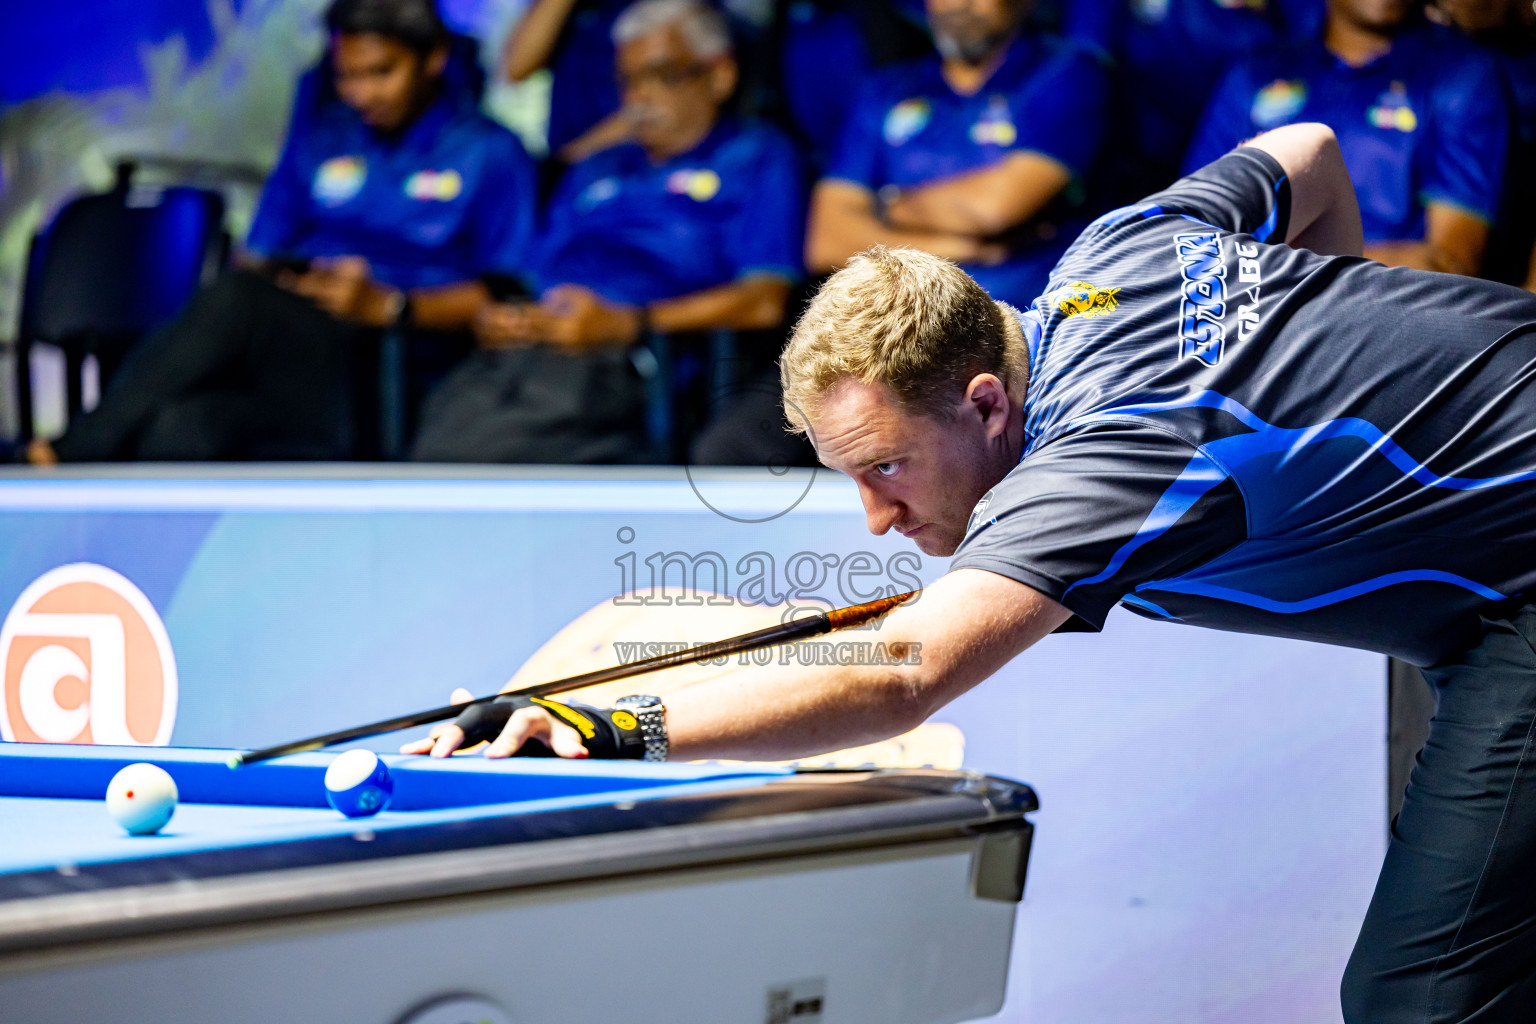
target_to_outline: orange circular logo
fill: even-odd
[[[55,568],[35,580],[19,596],[0,627],[0,675],[3,679],[3,698],[0,702],[0,737],[8,741],[156,745],[168,745],[176,717],[178,684],[173,652],[162,619],[144,594],[126,577],[101,565],[78,563]]]

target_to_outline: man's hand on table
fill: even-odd
[[[558,719],[543,707],[526,707],[514,711],[501,733],[484,747],[483,755],[490,758],[505,758],[513,755],[530,740],[537,740],[548,746],[555,755],[563,758],[582,759],[590,756],[579,732],[572,726]],[[440,758],[471,751],[459,749],[465,738],[464,731],[455,722],[445,722],[434,726],[427,737],[402,746],[401,754],[427,754]],[[449,703],[462,705],[472,700],[473,696],[468,690],[461,688],[453,690]]]

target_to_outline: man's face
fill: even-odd
[[[640,145],[651,152],[669,155],[690,149],[713,127],[722,104],[728,99],[736,84],[737,65],[728,55],[702,62],[695,57],[678,27],[671,24],[621,45],[616,53],[616,70],[625,111]]]
[[[386,134],[398,131],[418,114],[442,70],[447,53],[440,50],[425,56],[398,40],[371,33],[335,35],[331,44],[337,94],[369,127]]]
[[[1410,11],[1410,0],[1328,0],[1328,9],[1331,14],[1361,29],[1389,35],[1404,24]]]
[[[1014,458],[998,440],[996,419],[989,423],[965,402],[959,403],[953,421],[903,410],[889,386],[846,379],[824,395],[810,428],[821,462],[851,477],[858,486],[870,532],[880,536],[892,528],[913,540],[926,555],[949,556],[959,546],[974,504],[1007,474]]]
[[[1021,23],[1025,8],[1024,0],[927,0],[927,16],[937,47],[944,58],[971,64],[981,64],[993,55],[1008,39]]]

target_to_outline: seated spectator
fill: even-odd
[[[1105,118],[1106,77],[1093,56],[1071,43],[1024,29],[1025,0],[928,0],[927,11],[939,54],[886,69],[873,75],[855,104],[836,155],[813,193],[806,248],[806,262],[816,273],[834,269],[852,255],[878,244],[916,247],[961,263],[996,299],[1025,305],[1044,289],[1049,272],[1073,233],[1056,222],[1076,218],[1083,180],[1098,149]]]
[[[1515,111],[1515,130],[1499,219],[1494,226],[1484,276],[1536,291],[1536,202],[1536,120],[1536,7],[1525,0],[1442,0],[1438,8],[1430,8],[1430,13],[1486,46],[1505,71]]]
[[[647,459],[641,384],[628,358],[630,347],[647,333],[769,328],[781,323],[798,266],[804,187],[798,156],[786,139],[770,128],[721,116],[736,84],[737,70],[726,25],[720,13],[694,0],[643,0],[622,12],[613,29],[624,116],[634,128],[635,141],[601,151],[569,170],[552,202],[532,282],[539,301],[492,303],[475,324],[481,348],[449,376],[427,402],[413,457],[430,461],[559,462],[629,462]]]
[[[1320,28],[1322,0],[1065,0],[1064,32],[1099,52],[1112,56],[1115,67],[1112,90],[1115,131],[1113,153],[1107,153],[1102,184],[1115,205],[1133,202],[1172,183],[1212,91],[1234,61],[1270,50],[1297,35],[1312,39]]]
[[[228,274],[195,297],[179,317],[150,335],[127,359],[94,410],[80,419],[52,446],[40,441],[28,453],[33,462],[119,459],[346,458],[355,454],[354,418],[343,397],[351,392],[355,360],[386,328],[465,333],[487,297],[481,274],[520,268],[533,220],[533,167],[514,137],[479,113],[474,96],[449,87],[444,75],[449,37],[431,0],[335,0],[325,17],[331,34],[329,56],[338,102],[296,112],[284,153],[266,184],[250,238],[246,268]]]
[[[1187,171],[1206,164],[1259,132],[1296,121],[1322,121],[1334,129],[1357,192],[1366,242],[1365,255],[1384,263],[1465,274],[1478,274],[1498,205],[1510,133],[1511,115],[1501,74],[1487,54],[1451,31],[1415,21],[1407,0],[1329,0],[1322,41],[1252,58],[1235,66],[1218,89],[1186,158]]]

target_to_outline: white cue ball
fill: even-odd
[[[132,835],[145,835],[155,833],[169,821],[178,803],[179,794],[173,777],[162,768],[150,763],[134,763],[123,768],[115,774],[108,786],[105,799],[107,810],[116,821]]]

